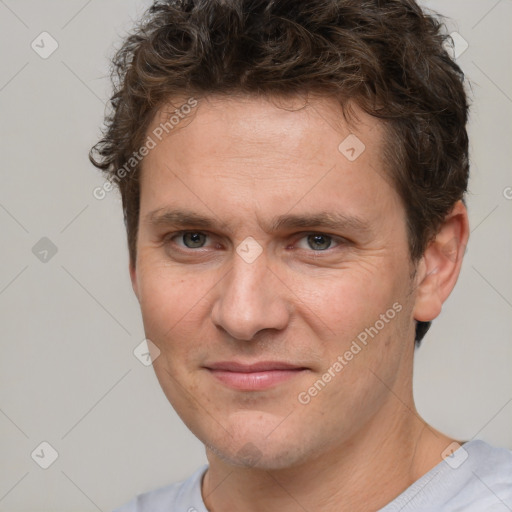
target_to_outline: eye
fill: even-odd
[[[322,252],[326,252],[330,249],[342,244],[343,240],[333,236],[322,233],[307,233],[300,237],[296,247],[302,250],[318,253]],[[166,244],[173,244],[179,248],[186,250],[201,249],[207,246],[209,235],[200,231],[183,231],[170,234],[165,237]]]
[[[185,248],[189,249],[193,249],[202,248],[204,245],[208,235],[205,234],[205,233],[193,231],[185,231],[178,233],[171,237],[169,237],[168,241],[180,240],[183,244]]]
[[[306,241],[308,247],[298,247],[304,249],[311,249],[316,252],[321,252],[325,251],[331,247],[333,242],[336,243],[340,243],[334,241],[332,236],[320,233],[312,233],[304,236],[300,239]]]

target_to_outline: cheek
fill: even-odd
[[[318,402],[331,401],[359,409],[362,399],[375,403],[382,387],[375,375],[380,376],[386,382],[391,382],[396,377],[404,348],[404,329],[410,322],[409,313],[410,305],[407,296],[407,280],[398,279],[396,269],[394,275],[384,273],[348,272],[335,280],[302,282],[304,302],[303,310],[299,315],[305,315],[308,308],[316,312],[314,316],[310,315],[310,325],[316,325],[317,337],[322,342],[312,346],[321,351],[321,359],[324,366],[321,373],[325,375],[325,382],[332,378],[324,373],[330,369],[336,375],[328,385],[329,389]],[[308,282],[316,292],[308,295]],[[340,366],[333,367],[336,362],[340,363],[339,356],[343,370],[336,371]]]
[[[158,347],[160,354],[153,363],[153,368],[162,389],[170,402],[186,423],[200,413],[196,405],[200,393],[198,389],[197,374],[193,370],[201,359],[202,343],[209,337],[205,331],[204,310],[206,297],[211,287],[206,280],[197,276],[187,276],[167,266],[154,262],[150,264],[149,260],[139,268],[139,281],[140,303],[146,337]]]
[[[139,298],[146,335],[159,346],[160,350],[175,351],[181,347],[185,348],[183,343],[172,344],[173,339],[187,340],[189,346],[193,345],[195,339],[198,335],[198,326],[205,325],[201,317],[210,287],[207,280],[197,275],[186,275],[162,264],[151,265],[150,263],[141,265],[138,278],[139,286]]]
[[[399,287],[385,273],[379,272],[370,273],[366,270],[356,269],[348,269],[339,271],[321,279],[308,277],[296,281],[294,287],[295,296],[300,299],[296,302],[297,307],[302,309],[305,315],[307,310],[314,312],[319,331],[323,330],[328,336],[334,336],[340,340],[352,340],[359,332],[372,325],[396,302],[400,300],[402,293]]]

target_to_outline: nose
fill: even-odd
[[[213,306],[211,315],[213,323],[227,332],[233,339],[249,341],[253,339],[259,331],[266,329],[282,330],[288,324],[290,313],[289,291],[286,286],[267,265],[267,259],[264,251],[254,262],[248,263],[236,254],[234,256],[231,270],[219,284],[218,295]]]

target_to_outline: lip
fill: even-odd
[[[211,370],[218,370],[236,372],[242,373],[259,372],[278,370],[292,370],[305,369],[305,367],[284,362],[276,361],[263,361],[245,364],[237,361],[223,361],[205,365],[205,367]]]
[[[308,368],[287,363],[275,361],[266,361],[247,364],[233,361],[226,361],[209,364],[204,367],[212,374],[212,376],[227,386],[235,389],[251,391],[261,390],[270,388],[293,378],[308,370]]]

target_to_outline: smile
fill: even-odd
[[[305,367],[294,366],[286,363],[274,362],[266,362],[247,365],[233,362],[225,362],[223,363],[215,363],[206,367],[213,377],[227,386],[237,390],[253,391],[267,389],[289,380],[308,371]]]

